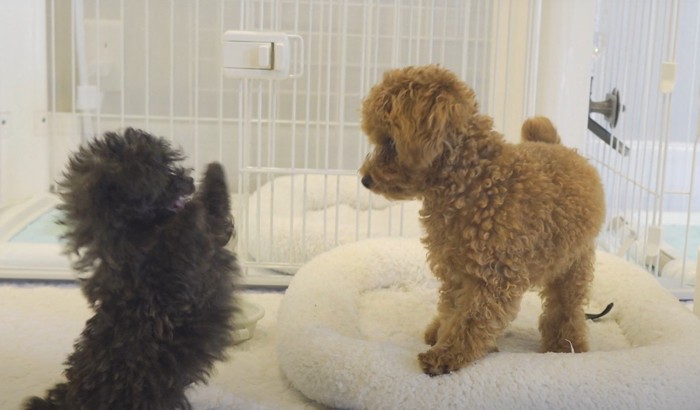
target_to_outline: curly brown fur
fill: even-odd
[[[424,340],[433,347],[418,357],[425,374],[437,375],[457,370],[495,350],[497,339],[517,314],[523,293],[532,286],[542,287],[543,311],[540,321],[543,351],[564,352],[588,350],[584,309],[593,272],[595,240],[604,219],[604,201],[602,185],[596,170],[574,151],[558,144],[540,142],[506,143],[501,135],[494,131],[492,118],[479,113],[474,92],[451,72],[436,66],[423,66],[387,71],[382,82],[372,88],[362,105],[362,128],[375,148],[360,169],[363,184],[369,189],[390,199],[422,198],[421,219],[426,231],[423,241],[427,248],[429,266],[442,284],[437,315],[426,331]],[[524,123],[523,134],[526,140],[555,142],[557,132],[548,120],[539,118]]]
[[[235,257],[224,246],[233,232],[228,192],[220,164],[210,164],[198,190],[189,202],[184,200],[195,191],[193,180],[179,163],[184,157],[165,140],[135,129],[128,129],[122,134],[108,133],[81,148],[70,160],[61,186],[63,221],[68,230],[65,236],[67,252],[78,255],[73,267],[87,275],[81,278],[82,289],[94,311],[67,361],[66,381],[51,389],[45,398],[32,397],[24,405],[24,409],[189,409],[190,405],[185,395],[186,386],[194,382],[205,382],[215,361],[225,359],[225,350],[232,342],[231,318],[234,311],[233,286],[238,269]]]

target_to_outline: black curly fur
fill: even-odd
[[[73,266],[79,271],[92,274],[81,278],[81,287],[94,310],[66,363],[66,382],[57,385],[43,398],[33,397],[25,402],[24,409],[190,409],[184,390],[192,382],[206,382],[215,361],[225,359],[225,350],[232,342],[233,287],[238,271],[235,256],[223,247],[234,232],[227,189],[222,167],[217,163],[210,164],[196,194],[193,181],[179,164],[184,155],[165,140],[134,129],[126,129],[123,134],[109,133],[84,146],[71,158],[61,184],[63,223],[68,227],[66,251],[77,256]],[[183,203],[181,199],[194,193],[192,199]]]

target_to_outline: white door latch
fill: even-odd
[[[297,78],[303,74],[303,41],[302,36],[276,32],[226,31],[223,37],[223,62],[225,75],[232,77],[243,78],[272,79]]]

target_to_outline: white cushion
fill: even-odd
[[[540,343],[537,322],[541,307],[538,295],[531,292],[524,297],[519,316],[499,341],[499,351],[457,372],[432,378],[422,373],[416,356],[429,347],[423,343],[423,332],[435,312],[438,286],[425,264],[425,250],[417,239],[370,239],[339,247],[317,257],[301,268],[292,281],[281,304],[278,319],[278,358],[281,369],[293,386],[310,398],[330,406],[346,408],[428,408],[539,409],[592,408],[639,409],[648,408],[697,409],[700,404],[700,320],[677,301],[645,270],[609,254],[599,252],[588,312],[598,312],[609,302],[615,302],[612,312],[597,322],[589,322],[591,352],[579,354],[536,353]]]
[[[280,264],[275,270],[286,273],[295,273],[298,267],[320,253],[340,245],[371,237],[401,236],[406,237],[418,237],[422,234],[418,213],[422,203],[418,201],[401,201],[391,202],[380,196],[372,194],[360,184],[358,176],[309,175],[279,176],[261,186],[248,197],[247,217],[238,223],[242,243],[246,244],[245,252],[256,261]]]

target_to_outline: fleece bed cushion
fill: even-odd
[[[241,236],[247,245],[245,250],[255,261],[280,263],[279,272],[295,273],[299,266],[321,253],[337,246],[370,237],[400,236],[405,237],[419,237],[422,233],[418,213],[421,206],[420,201],[400,201],[392,202],[371,193],[360,184],[358,176],[297,175],[277,177],[265,183],[248,197],[247,217],[239,227],[242,231]]]
[[[645,270],[607,253],[598,253],[588,311],[599,312],[609,302],[615,302],[614,310],[597,322],[588,321],[591,351],[587,353],[537,353],[539,342],[537,322],[541,307],[538,295],[530,291],[524,298],[519,315],[498,343],[499,350],[457,372],[432,378],[422,373],[416,356],[429,347],[422,340],[424,330],[435,312],[438,286],[425,264],[425,250],[417,240],[386,238],[368,240],[339,247],[321,255],[302,267],[292,281],[280,305],[278,316],[278,360],[282,371],[293,386],[310,398],[326,405],[343,408],[370,408],[575,409],[605,408],[624,409],[698,409],[700,399],[700,320],[663,288]]]

